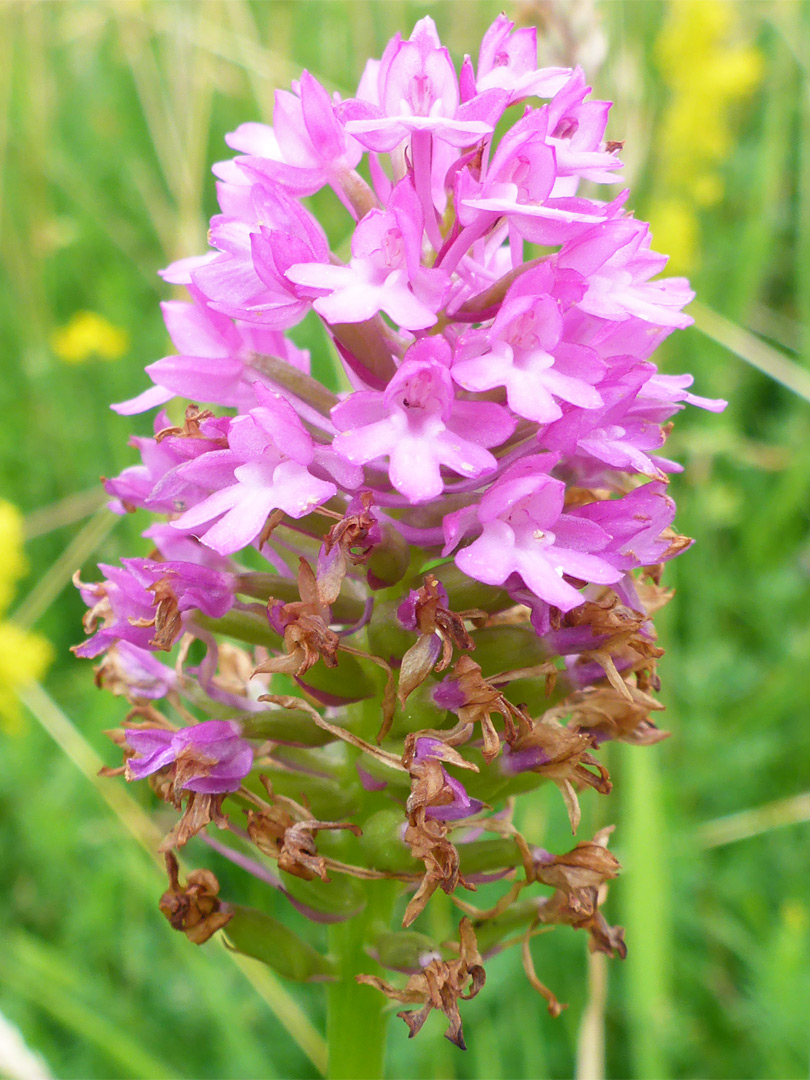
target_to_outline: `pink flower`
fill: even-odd
[[[346,131],[335,115],[334,105],[326,90],[306,69],[293,84],[293,92],[276,90],[272,127],[256,123],[244,123],[225,139],[228,145],[247,156],[236,158],[234,164],[253,180],[269,181],[280,184],[296,196],[311,195],[328,183],[341,195],[341,179],[354,169],[362,155],[362,147]],[[218,176],[231,181],[235,179],[231,163],[223,163],[214,168]]]
[[[463,510],[445,516],[445,556],[453,549],[462,537],[465,525],[480,526],[481,532],[477,539],[457,553],[455,560],[460,569],[477,581],[500,586],[516,573],[537,597],[565,611],[581,604],[584,598],[579,591],[563,579],[564,574],[599,584],[610,584],[619,580],[622,574],[597,554],[610,545],[611,536],[592,521],[563,512],[565,484],[544,472],[549,460],[541,455],[524,459],[502,476],[484,495],[477,507],[475,522]]]
[[[255,355],[274,356],[285,360],[299,370],[309,371],[309,352],[298,348],[280,332],[256,324],[234,321],[212,308],[192,285],[193,303],[166,301],[161,305],[167,329],[180,355],[168,356],[146,367],[146,372],[156,385],[136,398],[113,407],[120,414],[133,414],[178,396],[225,406],[249,409],[254,399],[252,384],[261,376],[250,364]]]
[[[509,93],[508,104],[533,96],[543,98],[552,97],[565,83],[571,74],[571,68],[554,67],[537,69],[537,30],[533,27],[525,27],[515,30],[515,24],[502,12],[485,33],[480,47],[477,69],[474,77],[470,58],[465,58],[460,79],[463,100],[490,89],[503,89]]]
[[[443,272],[422,267],[420,263],[423,217],[420,203],[410,182],[405,178],[392,191],[387,211],[373,209],[358,223],[352,242],[352,257],[348,266],[311,262],[294,265],[287,269],[287,278],[296,284],[323,291],[313,304],[315,309],[329,324],[364,322],[381,310],[403,328],[416,331],[435,325],[447,283],[447,277]]]
[[[409,41],[403,41],[398,34],[389,44],[376,71],[376,87],[369,79],[363,80],[374,100],[353,99],[342,104],[340,114],[347,131],[366,147],[377,152],[390,152],[409,135],[430,134],[457,147],[472,145],[478,138],[491,132],[505,104],[506,95],[498,91],[460,105],[457,76],[447,49],[441,46],[433,19],[426,17],[417,23]]]
[[[443,490],[442,465],[462,476],[474,478],[495,470],[497,461],[487,448],[501,444],[514,430],[514,422],[502,407],[490,403],[455,400],[449,369],[449,346],[441,339],[425,339],[414,346],[384,392],[357,392],[333,409],[332,418],[340,433],[334,439],[334,448],[352,463],[365,464],[385,456],[389,457],[389,477],[394,487],[411,501],[419,503],[437,497]]]
[[[177,469],[178,478],[208,489],[211,493],[173,522],[175,528],[196,534],[200,526],[207,526],[198,536],[205,544],[221,554],[232,553],[252,543],[260,533],[271,511],[278,508],[294,518],[302,517],[334,495],[337,489],[334,483],[314,476],[308,467],[313,463],[314,449],[311,439],[292,408],[285,400],[257,384],[255,388],[260,405],[232,421],[228,434],[228,448],[209,452]]]
[[[615,152],[606,148],[603,140],[611,104],[603,101],[584,101],[590,91],[581,68],[575,68],[570,78],[549,103],[549,142],[554,150],[559,178],[572,178],[575,183],[569,184],[564,180],[559,181],[555,189],[556,194],[575,194],[578,178],[598,183],[613,183],[618,179],[612,173],[623,166]]]
[[[328,256],[328,245],[325,235],[315,220],[300,204],[277,185],[254,185],[220,184],[218,190],[224,213],[212,219],[209,240],[221,253],[191,269],[191,280],[214,309],[232,317],[282,330],[297,324],[311,307],[311,294],[296,287],[286,276],[286,271],[292,264],[304,261],[325,261]]]
[[[477,179],[469,167],[459,173],[456,189],[459,220],[462,225],[476,225],[476,232],[485,221],[491,224],[498,216],[508,215],[511,226],[527,239],[540,244],[557,244],[580,234],[583,226],[601,221],[604,215],[601,207],[588,200],[557,197],[554,190],[558,173],[555,154],[549,142],[549,106],[527,112],[503,137],[485,171]]]
[[[587,281],[588,289],[580,303],[582,311],[607,319],[621,321],[634,317],[654,324],[684,328],[692,324],[692,318],[681,313],[681,309],[693,299],[694,295],[685,278],[671,278],[653,282],[648,280],[664,268],[667,258],[650,250],[650,233],[648,225],[630,218],[616,218],[604,222],[566,243],[557,258],[557,266],[577,270]]]
[[[563,341],[563,318],[558,301],[545,291],[551,284],[548,267],[542,266],[519,277],[508,293],[491,327],[470,333],[460,340],[452,370],[453,379],[466,390],[482,392],[504,385],[509,406],[516,414],[539,423],[547,423],[563,416],[557,398],[589,410],[602,406],[602,399],[595,387],[607,369],[592,349]]]

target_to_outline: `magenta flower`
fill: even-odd
[[[193,500],[200,491],[191,484],[180,482],[170,491],[159,491],[158,486],[182,464],[211,450],[220,448],[223,444],[223,432],[227,427],[228,421],[208,419],[200,424],[199,437],[194,439],[173,437],[151,438],[133,437],[129,442],[141,453],[142,463],[125,469],[118,477],[104,481],[105,490],[114,498],[109,507],[119,514],[137,506],[146,507],[156,512],[169,513],[183,508],[187,500]],[[157,413],[153,427],[156,435],[173,430],[166,412]]]
[[[170,693],[177,693],[179,680],[173,668],[161,662],[151,650],[143,649],[123,639],[113,644],[107,651],[104,663],[99,670],[98,683],[116,694],[125,693],[132,695],[134,699],[157,700],[164,698]]]

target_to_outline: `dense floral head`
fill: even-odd
[[[497,917],[524,888],[556,888],[525,906],[527,973],[555,1013],[562,1007],[534,974],[527,942],[538,922],[562,923],[589,931],[592,947],[623,956],[623,940],[598,911],[616,860],[605,852],[608,832],[559,860],[519,833],[511,819],[513,797],[550,780],[563,795],[574,832],[579,822],[579,790],[608,795],[612,782],[596,754],[607,739],[649,744],[664,736],[648,718],[658,685],[653,614],[669,596],[660,585],[661,565],[691,543],[676,533],[667,476],[681,467],[662,455],[673,415],[688,404],[716,411],[724,405],[689,393],[690,376],[659,375],[651,356],[667,335],[692,322],[683,310],[693,295],[685,278],[659,277],[666,264],[620,189],[622,142],[606,139],[610,103],[593,99],[581,69],[538,68],[536,34],[500,15],[458,70],[429,16],[367,63],[355,95],[342,101],[307,71],[275,97],[274,125],[246,122],[226,138],[236,156],[215,166],[219,212],[211,221],[209,252],[173,263],[162,276],[189,293],[162,306],[174,352],[146,368],[153,386],[116,409],[125,415],[160,406],[152,437],[133,440],[142,461],[105,483],[117,513],[146,509],[165,519],[148,527],[149,556],[103,567],[104,582],[80,586],[89,609],[80,656],[101,657],[98,682],[129,698],[143,723],[120,734],[129,780],[151,776],[156,791],[186,813],[166,844],[180,844],[211,821],[232,830],[231,845],[211,844],[323,922],[355,915],[364,901],[329,878],[390,878],[412,892],[402,919],[409,927],[439,888],[449,893],[509,875],[511,888],[475,930],[492,951],[500,947]],[[463,1046],[457,1002],[463,984],[484,985],[476,937],[466,922],[459,959],[422,939],[399,969],[418,972],[404,991],[367,979],[402,1002],[443,1000],[454,1042]],[[312,376],[309,356],[286,335],[307,317],[320,320],[333,358],[329,386]],[[328,236],[309,199],[318,192],[344,220]],[[585,883],[556,868],[585,858],[593,871]],[[328,974],[328,962],[300,946],[311,973]],[[245,821],[231,825],[219,805],[227,797]],[[410,952],[377,941],[375,956]],[[426,1013],[403,1014],[415,1034]],[[153,653],[176,650],[172,666]]]

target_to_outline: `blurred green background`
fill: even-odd
[[[622,140],[633,208],[653,223],[655,243],[696,286],[695,327],[669,339],[658,361],[667,372],[693,371],[698,392],[731,402],[721,418],[693,410],[678,417],[669,449],[687,468],[672,480],[680,531],[699,538],[695,548],[666,571],[678,595],[660,618],[664,719],[674,737],[653,748],[610,747],[608,763],[617,782],[610,800],[583,797],[583,831],[615,821],[614,847],[626,870],[607,900],[607,918],[627,926],[628,961],[588,960],[583,936],[560,928],[534,944],[537,972],[571,1007],[555,1022],[525,981],[513,949],[489,964],[486,991],[465,1006],[466,1056],[444,1042],[436,1015],[413,1043],[394,1020],[387,1055],[391,1077],[805,1077],[810,1069],[810,669],[808,492],[810,481],[810,6],[797,2],[549,0],[508,6],[509,15],[540,26],[542,61],[582,64],[597,96],[615,100],[608,135]],[[284,986],[254,962],[236,963],[215,940],[199,949],[171,930],[156,908],[164,880],[153,860],[148,794],[95,778],[101,757],[113,762],[103,730],[121,722],[122,702],[94,690],[90,665],[67,652],[81,637],[82,604],[68,582],[74,569],[147,551],[138,534],[145,522],[100,513],[99,474],[113,475],[135,459],[127,437],[149,431],[149,418],[121,419],[107,408],[146,386],[142,366],[169,351],[157,303],[170,293],[155,275],[169,260],[204,250],[206,219],[216,209],[210,164],[229,155],[222,136],[244,120],[271,118],[272,92],[308,67],[330,87],[350,96],[367,55],[378,56],[388,36],[430,13],[457,59],[473,53],[500,2],[248,2],[80,2],[0,4],[0,332],[6,357],[0,395],[0,755],[0,1010],[39,1062],[0,1023],[0,1074],[12,1077],[308,1077],[323,1064],[321,989]],[[555,791],[526,811],[553,845],[567,840]],[[224,893],[282,910],[239,870],[217,865]],[[25,531],[27,570],[19,563],[19,530]]]

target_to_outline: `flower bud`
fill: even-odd
[[[231,903],[227,909],[230,916],[225,937],[229,947],[242,954],[261,961],[282,976],[298,982],[324,981],[336,976],[333,962],[284,925],[260,910]]]
[[[374,956],[383,967],[408,974],[420,971],[432,960],[441,957],[433,941],[425,934],[414,931],[387,931],[376,936],[372,948]]]

